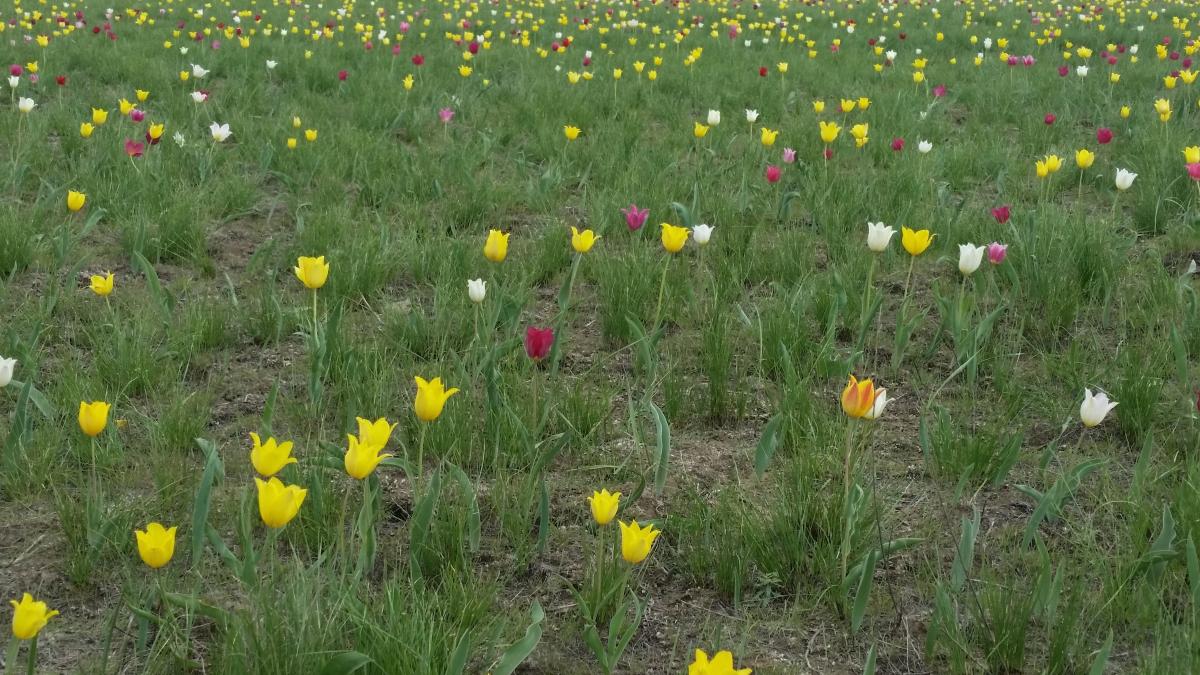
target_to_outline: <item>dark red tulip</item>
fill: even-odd
[[[768,73],[768,69],[764,66],[765,67],[760,67],[759,72],[760,77],[766,77]]]
[[[781,168],[775,165],[768,165],[765,172],[765,176],[768,182],[772,184],[777,183],[781,177]]]
[[[1000,224],[1006,223],[1010,217],[1010,207],[1007,205],[1002,205],[992,209],[991,212],[995,220]]]
[[[831,148],[824,148],[823,155],[825,160],[830,160],[833,156],[833,152]]]
[[[1063,77],[1066,77],[1070,71],[1068,66],[1063,65],[1058,68],[1058,74]]]
[[[67,82],[66,76],[62,75],[58,75],[55,79],[57,85],[61,86],[65,86]]]
[[[348,77],[348,72],[345,70],[340,70],[338,73],[338,80],[341,81],[345,81]]]
[[[898,152],[903,150],[905,143],[903,138],[892,138],[891,147],[893,150]]]
[[[468,46],[468,51],[472,54],[478,54],[479,50],[479,43],[473,40]]]
[[[10,65],[9,71],[11,76],[20,77],[23,73],[23,69],[21,65],[17,64]]]
[[[1102,144],[1108,144],[1113,139],[1113,133],[1110,129],[1102,127],[1098,129],[1096,135],[1098,143]]]
[[[536,361],[542,360],[549,354],[554,342],[554,332],[552,328],[538,328],[533,326],[529,326],[526,331],[524,343],[526,351],[528,356]]]
[[[420,66],[424,64],[424,56],[420,54],[416,54],[412,57],[411,61],[414,66]]]

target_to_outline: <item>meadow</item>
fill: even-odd
[[[8,2],[0,7],[0,184],[0,598],[13,601],[5,673],[689,673],[1200,673],[1200,296],[1200,96],[1196,4],[1183,0],[906,2],[461,2]]]

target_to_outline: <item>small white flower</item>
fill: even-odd
[[[983,43],[984,45],[985,50],[990,50],[992,46],[993,42],[991,38],[987,37],[988,38],[985,38]]]
[[[886,388],[882,388],[877,390],[872,408],[864,415],[865,419],[875,420],[881,417],[889,401]]]
[[[179,48],[179,51],[181,55],[187,55],[189,49],[187,46],[183,46]]]
[[[191,95],[192,100],[197,103],[204,103],[207,99],[207,94],[201,91],[193,91]]]
[[[486,296],[486,281],[479,279],[476,279],[467,281],[469,298],[473,302],[478,304],[483,302]]]
[[[590,59],[592,58],[592,51],[590,50],[586,50],[585,53],[585,58]]]
[[[693,227],[693,237],[696,243],[702,246],[708,243],[711,237],[714,227],[706,224],[698,224]]]
[[[1137,44],[1135,44],[1131,46],[1130,45],[1129,50],[1130,54],[1135,55],[1138,53],[1139,48]],[[1141,30],[1140,26],[1138,30]]]
[[[17,359],[0,357],[0,388],[5,387],[12,382],[14,368],[17,363]]]
[[[1115,177],[1115,186],[1122,191],[1128,190],[1132,185],[1138,174],[1134,173],[1122,168],[1118,168]]]
[[[874,252],[881,252],[886,250],[895,231],[892,227],[886,226],[883,222],[873,223],[868,221],[868,231],[867,244],[869,249]]]
[[[232,133],[228,124],[218,124],[217,122],[213,122],[210,126],[210,130],[213,140],[219,143],[225,141]]]
[[[270,70],[272,70],[276,68],[277,64],[277,62],[273,60],[267,60],[266,63],[266,67]]]
[[[758,110],[749,109],[745,109],[745,117],[748,122],[753,123],[758,119],[759,115]]]
[[[745,41],[744,39],[744,46],[748,48],[752,46],[752,42],[750,39],[746,39]]]
[[[1194,275],[1200,270],[1195,259],[1191,259],[1185,273],[1187,275]]]
[[[1085,389],[1085,397],[1080,407],[1080,419],[1086,427],[1094,427],[1100,424],[1111,410],[1119,404],[1114,401],[1110,402],[1104,391],[1093,395],[1090,389]]]
[[[20,82],[20,77],[13,75],[8,78],[8,84],[10,88],[14,89],[18,87]]]
[[[885,54],[887,60],[891,61],[895,61],[898,53],[894,50],[888,50]]]
[[[1079,65],[1075,71],[1077,76],[1082,77],[1086,77],[1089,71],[1088,66],[1084,65]]]
[[[846,29],[847,33],[852,34],[854,33],[855,29],[855,25],[853,24],[847,24]]]
[[[22,113],[29,113],[37,106],[33,99],[25,97],[21,97],[18,100],[17,108]]]
[[[915,51],[916,55],[918,56],[922,55],[923,51],[922,49],[918,48]]]
[[[929,153],[933,148],[933,144],[926,140],[920,140],[918,143],[918,151],[923,154]]]
[[[965,276],[969,276],[979,268],[986,250],[986,246],[977,246],[972,243],[968,243],[959,245],[960,254],[958,266],[960,272]]]
[[[182,133],[178,131],[173,134],[173,140],[179,147],[183,147],[187,141]]]
[[[707,116],[707,124],[710,126],[716,126],[720,124],[721,118],[721,114],[719,110],[709,109]]]
[[[192,64],[192,75],[197,78],[202,78],[206,76],[209,72],[208,70],[197,64]]]

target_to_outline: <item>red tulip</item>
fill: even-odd
[[[1056,116],[1052,113],[1047,113],[1044,118],[1044,123],[1047,125],[1052,125],[1056,120]]]
[[[781,177],[781,169],[775,165],[768,165],[765,172],[765,176],[768,182],[773,184],[778,182]]]
[[[11,76],[20,77],[23,73],[23,69],[21,65],[17,64],[10,65],[9,71]]]
[[[891,143],[891,147],[893,150],[898,152],[903,150],[905,143],[903,138],[898,137],[893,139]]]
[[[414,66],[420,66],[424,64],[424,56],[420,54],[416,54],[412,57],[411,61]]]
[[[529,326],[526,331],[524,343],[527,355],[536,361],[540,361],[548,355],[554,342],[554,332],[552,328],[537,328],[533,326]]]
[[[1200,181],[1200,163],[1193,163],[1185,165],[1190,178],[1195,181]]]
[[[65,86],[67,82],[66,76],[62,75],[58,75],[55,79],[57,84],[60,86]]]
[[[995,220],[1000,224],[1004,224],[1010,219],[1010,207],[1007,205],[1002,205],[992,209],[991,212]]]
[[[1063,65],[1058,68],[1058,74],[1063,77],[1066,77],[1070,71],[1068,66]]]
[[[345,81],[348,77],[348,72],[345,70],[340,70],[338,73],[338,80],[341,81]]]
[[[768,69],[765,67],[760,67],[759,72],[760,77],[766,77],[768,73]]]
[[[827,147],[823,152],[824,159],[828,161],[833,158],[833,153],[832,149]]]
[[[1108,144],[1113,139],[1113,133],[1110,129],[1102,127],[1097,130],[1096,138],[1099,144]]]
[[[125,139],[124,147],[126,154],[133,158],[141,157],[144,151],[145,144],[134,141],[131,139]]]

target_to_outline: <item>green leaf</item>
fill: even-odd
[[[864,666],[863,675],[874,675],[876,670],[876,659],[877,655],[876,650],[877,644],[872,644],[867,656]]]
[[[669,424],[664,414],[653,401],[647,400],[647,407],[654,419],[656,425],[657,443],[658,451],[654,485],[656,494],[662,494],[666,482],[670,450],[671,437]]]
[[[469,631],[465,631],[459,638],[457,642],[453,653],[445,671],[445,675],[460,675],[464,672],[470,655],[471,641],[471,637]]]
[[[872,549],[867,555],[859,581],[851,613],[851,627],[852,633],[857,633],[863,621],[873,583],[873,574],[879,558],[877,550]]]
[[[450,464],[449,466],[468,502],[468,541],[470,553],[477,553],[479,550],[481,534],[481,522],[480,509],[476,493],[470,479],[464,471],[456,465]]]
[[[346,651],[337,654],[324,665],[320,671],[320,675],[348,675],[360,670],[369,664],[374,664],[373,660],[368,656],[356,651]]]
[[[779,442],[779,430],[785,418],[783,413],[778,413],[769,420],[764,429],[756,448],[755,457],[755,470],[758,477],[762,477],[776,450]]]
[[[973,566],[973,561],[976,539],[979,530],[981,515],[977,507],[973,507],[973,517],[969,519],[965,517],[962,518],[961,532],[958,546],[951,570],[951,588],[956,592],[960,592],[963,588]]]
[[[1147,555],[1147,559],[1154,559],[1149,564],[1150,568],[1148,574],[1149,578],[1156,581],[1160,577],[1166,561],[1174,558],[1177,554],[1174,548],[1174,543],[1176,534],[1175,525],[1169,506],[1164,505],[1163,509],[1161,529],[1156,539],[1152,545]]]
[[[193,565],[198,565],[202,554],[208,531],[207,522],[211,504],[212,492],[218,479],[224,475],[223,466],[218,450],[211,440],[196,437],[195,441],[205,455],[205,467],[197,490],[193,508],[191,531],[192,538],[191,561]]]
[[[146,279],[146,284],[152,294],[162,307],[165,313],[169,314],[173,311],[174,300],[164,288],[161,283],[154,266],[139,252],[135,251],[133,254],[134,266],[142,272]]]
[[[435,469],[430,475],[429,481],[426,487],[426,491],[414,510],[410,525],[410,556],[412,573],[418,575],[422,574],[419,562],[419,553],[424,547],[424,541],[430,526],[436,502],[439,496],[441,488],[440,472]]]
[[[531,607],[531,622],[524,636],[506,650],[493,670],[491,675],[511,675],[516,669],[533,651],[542,637],[542,628],[541,624],[544,619],[545,615],[539,603],[535,600]]]
[[[1103,675],[1106,667],[1113,643],[1113,634],[1110,628],[1106,642],[1097,654],[1089,670],[1089,675]]]
[[[9,384],[19,388],[27,388],[28,392],[23,394],[35,405],[45,418],[52,419],[55,417],[55,410],[53,406],[43,393],[30,383],[21,381],[16,379],[12,379]]]
[[[1189,535],[1186,548],[1186,563],[1189,583],[1191,591],[1191,598],[1194,609],[1200,609],[1200,556],[1197,555],[1197,549],[1195,545],[1193,537]]]
[[[549,493],[547,484],[543,476],[539,478],[539,486],[540,490],[538,518],[538,530],[537,549],[539,553],[543,553],[548,541],[550,515],[549,510]]]

